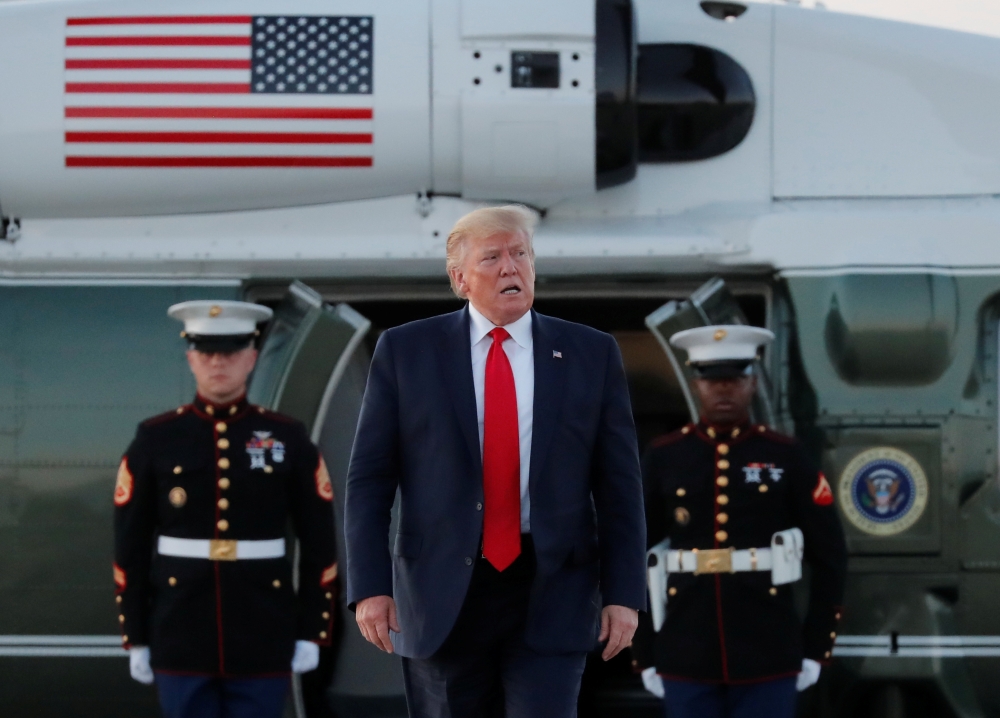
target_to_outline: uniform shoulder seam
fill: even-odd
[[[251,405],[251,410],[255,411],[261,415],[284,423],[293,424],[300,424],[303,423],[293,417],[256,405]]]
[[[162,413],[146,419],[139,424],[143,427],[151,427],[178,418],[187,414],[190,410],[190,405],[185,405],[177,409]]]
[[[788,436],[773,430],[770,428],[762,425],[758,428],[758,432],[764,437],[783,444],[794,445],[799,443],[797,438],[793,436]]]
[[[650,444],[650,448],[656,448],[671,445],[690,435],[692,428],[690,424],[682,428],[668,434],[657,437],[652,440]]]

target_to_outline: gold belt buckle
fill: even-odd
[[[694,573],[696,575],[701,574],[734,573],[732,559],[733,547],[723,549],[699,550],[696,554],[696,567]]]
[[[235,561],[237,558],[237,540],[227,540],[213,539],[209,541],[209,556],[210,560],[219,561]]]

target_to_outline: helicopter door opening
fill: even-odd
[[[666,303],[646,318],[646,324],[655,336],[666,353],[683,392],[692,421],[697,422],[700,415],[700,407],[690,388],[692,373],[688,365],[686,351],[670,346],[669,339],[676,332],[696,327],[718,324],[749,324],[745,315],[722,278],[714,278],[701,286],[686,300],[680,302],[673,300]],[[762,362],[758,360],[755,367],[755,372],[758,378],[758,390],[751,408],[751,422],[774,425],[774,416],[771,381]]]
[[[261,347],[258,363],[248,390],[250,401],[301,420],[324,456],[334,489],[334,510],[339,565],[345,566],[343,531],[343,497],[352,443],[363,396],[371,356],[364,341],[372,324],[346,303],[327,304],[319,293],[299,281],[291,284],[278,304]],[[331,707],[353,715],[354,709],[393,708],[403,698],[398,658],[368,649],[357,630],[347,630],[335,635],[333,648],[322,650],[319,669],[294,678],[292,696],[295,718],[326,714]],[[355,623],[341,603],[335,631]]]

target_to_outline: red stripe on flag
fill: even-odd
[[[249,36],[97,36],[92,37],[66,37],[66,46],[235,46],[249,46],[251,42]]]
[[[64,117],[89,119],[100,118],[210,119],[349,119],[370,120],[374,116],[371,108],[261,108],[217,107],[66,107]]]
[[[283,133],[261,132],[129,132],[100,131],[96,132],[65,132],[66,143],[234,143],[257,144],[371,144],[373,135],[366,133]]]
[[[248,70],[251,66],[251,60],[233,59],[66,59],[64,68],[69,70],[76,69],[225,69]]]
[[[111,17],[67,18],[67,26],[120,25],[155,24],[240,24],[252,22],[252,16],[235,15],[231,16],[219,15],[215,16],[135,16]]]
[[[66,167],[91,168],[291,168],[371,167],[373,162],[372,157],[317,157],[311,156],[285,157],[136,157],[66,156]]]
[[[70,93],[174,93],[199,94],[247,94],[251,91],[249,83],[66,83],[65,92]]]

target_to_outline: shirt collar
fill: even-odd
[[[520,347],[527,349],[532,348],[532,322],[530,309],[517,320],[503,327]],[[471,341],[472,347],[477,344],[497,326],[488,319],[470,302],[468,306],[470,317]]]

